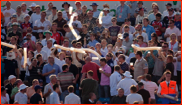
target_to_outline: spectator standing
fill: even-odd
[[[142,29],[142,24],[137,24],[136,27],[136,32],[133,33],[133,37],[136,38],[138,37],[136,36],[142,35],[143,37],[143,42],[148,42],[148,37],[147,33],[143,32]]]
[[[21,9],[24,14],[28,14],[29,10],[28,12],[26,3],[23,2],[21,5]]]
[[[124,54],[120,54],[118,57],[118,62],[117,62],[121,69],[124,74],[125,71],[129,71],[129,66],[125,61],[125,55]]]
[[[168,28],[169,24],[169,20],[172,20],[170,19],[174,20],[175,16],[174,18],[173,12],[174,14],[174,9],[173,8],[169,8],[168,11],[169,11],[169,15],[168,15],[163,18],[163,22],[166,24],[166,28]]]
[[[120,33],[123,33],[124,31],[124,26],[127,25],[129,26],[129,34],[134,34],[135,30],[136,29],[132,26],[130,25],[132,24],[136,24],[134,23],[133,23],[129,20],[131,19],[125,19],[125,20],[124,24],[120,27]],[[135,20],[136,20],[136,19],[135,18]],[[122,29],[122,30],[121,31],[121,29]]]
[[[48,20],[51,22],[49,23],[53,23],[53,21],[57,19],[57,8],[56,7],[52,7],[52,11],[51,9],[52,13],[48,16]]]
[[[58,84],[54,84],[53,87],[53,91],[50,95],[50,104],[61,104],[60,100],[59,99],[59,94],[58,93],[60,92],[59,85]]]
[[[179,12],[177,12],[175,16],[175,25],[181,32],[181,19],[180,21],[181,17],[181,13]]]
[[[27,42],[22,45],[24,46],[22,47],[27,48],[27,52],[30,51],[34,51],[36,48],[35,42],[31,40],[31,34],[29,33],[26,34]]]
[[[120,30],[120,26],[119,26],[115,23],[117,23],[117,18],[113,17],[111,20],[112,24],[113,25],[108,28],[108,29],[110,33],[110,35],[112,39],[112,44],[114,44],[116,42],[118,34]]]
[[[93,16],[93,17],[98,18],[100,13],[99,9],[98,11],[97,8],[98,7],[97,3],[91,3],[93,4],[89,6],[92,6]]]
[[[92,40],[88,42],[90,43],[86,44],[88,45],[84,47],[95,47],[96,43],[98,43],[98,41],[96,39],[96,35],[94,34],[90,34],[90,39]]]
[[[99,19],[96,19],[96,25],[93,30],[93,32],[95,35],[96,33],[98,37],[102,32],[103,32],[105,28],[99,23]]]
[[[64,39],[62,35],[60,35],[60,32],[59,34],[57,30],[58,26],[57,23],[52,23],[52,34],[51,38],[53,38],[56,42],[57,44],[62,45]]]
[[[153,12],[154,13],[149,14],[148,18],[151,24],[152,22],[153,21],[157,19],[156,17],[156,14],[159,14],[157,13],[161,14],[159,11],[159,9],[158,5],[154,5],[152,6]],[[160,20],[158,18],[158,22],[159,21],[162,20],[163,16],[162,18],[162,14],[160,19]]]
[[[64,8],[64,11],[62,12],[62,16],[65,20],[66,19],[68,18],[67,13],[67,11],[69,11],[70,4],[68,2],[65,2],[62,4],[62,8]],[[61,11],[60,10],[60,12],[61,12]]]
[[[30,103],[33,104],[42,104],[43,103],[42,100],[40,93],[41,93],[42,87],[40,85],[36,85],[34,88],[35,92],[36,93],[32,95],[30,99]]]
[[[169,9],[172,8],[172,4],[170,3],[166,3],[165,6],[166,6],[166,10],[164,11],[163,12],[163,16],[166,17],[164,16],[169,16]],[[172,14],[175,15],[175,12]]]
[[[126,46],[126,48],[125,51],[126,49],[125,53],[127,53],[131,47],[131,45],[133,42],[132,43],[133,37],[131,40],[132,35],[129,35],[129,31],[128,33],[123,33],[123,37],[124,39],[122,44],[124,45],[122,46]],[[128,25],[126,28],[129,29]]]
[[[111,100],[111,104],[126,104],[126,96],[124,94],[124,89],[120,88],[118,90],[118,95],[114,96]]]
[[[19,4],[16,9],[16,13],[12,14],[17,16],[17,20],[19,24],[20,22],[20,25],[23,21],[24,23],[24,15],[26,15],[22,12],[21,7]]]
[[[11,99],[15,99],[14,98],[16,94],[17,93],[18,93],[21,83],[22,85],[23,83],[21,79],[17,79],[15,83],[14,84],[15,86],[12,90],[11,95]]]
[[[105,28],[110,28],[108,27],[112,26],[112,21],[111,23],[112,16],[109,15],[109,8],[104,8],[103,11],[104,12],[104,16],[102,18],[102,26]]]
[[[143,25],[142,21],[144,20],[142,19],[148,16],[148,15],[144,13],[144,8],[139,8],[139,13],[136,18],[135,24],[138,24],[139,23]]]
[[[174,33],[170,35],[169,49],[173,51],[175,54],[178,50],[178,43],[176,33],[175,35]]]
[[[147,15],[147,9],[148,8],[144,7],[143,2],[144,1],[138,1],[137,4],[137,8],[135,10],[136,15],[139,14],[139,8],[144,8],[145,15],[146,13]]]
[[[48,4],[48,8],[45,10],[46,14],[46,19],[48,19],[48,17],[52,14],[52,10],[53,6],[54,6],[52,2],[49,2]]]
[[[21,84],[23,85],[20,85],[19,91],[15,96],[14,101],[17,101],[19,105],[20,104],[27,104],[28,100],[28,98],[26,94],[26,91],[28,86],[25,85],[25,84]]]
[[[3,86],[1,86],[1,104],[9,104],[10,99],[9,96],[6,92],[7,92],[7,88],[6,88]]]
[[[132,26],[136,25],[135,24],[136,17],[137,15],[135,11],[135,10],[137,7],[138,6],[137,1],[126,1],[125,4],[129,6],[131,11],[130,19],[131,23]]]
[[[41,42],[44,47],[45,47],[49,39],[50,40],[52,41],[52,47],[54,43],[56,43],[55,39],[54,39],[50,37],[54,34],[48,30],[45,31],[44,31],[43,35],[45,36],[45,40],[44,38]]]

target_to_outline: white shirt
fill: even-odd
[[[46,38],[41,41],[41,42],[43,46],[46,46],[47,45],[47,41]],[[51,39],[53,44],[55,43],[55,39],[51,38],[49,39]]]
[[[53,16],[53,14],[52,14],[48,16],[48,20],[52,23],[53,23],[53,21],[57,19],[57,17],[58,19],[57,14]]]
[[[45,21],[43,23],[39,20],[41,19],[38,19],[34,22],[36,23],[32,26],[36,26],[39,27],[43,26],[44,27],[43,31],[42,29],[38,29],[37,33],[38,32],[43,32],[50,29],[51,28],[51,24],[50,21],[45,19]]]
[[[4,21],[4,26],[8,26],[6,25],[10,22],[10,18],[14,12],[15,13],[17,12],[15,10],[11,8],[12,9],[7,10],[7,9],[3,11],[5,22]]]
[[[39,19],[41,19],[41,13],[37,14],[35,13],[34,12],[31,16],[30,20],[29,20],[32,24],[33,27],[35,25],[35,21]],[[33,30],[33,32],[38,32],[35,30]]]
[[[171,42],[169,42],[169,49],[172,50],[174,51],[172,52],[176,53],[178,50],[178,42],[175,43],[173,47],[171,44]],[[172,47],[173,49],[171,49]]]
[[[135,80],[130,78],[125,77],[125,78],[120,81],[117,85],[117,88],[115,89],[123,88],[124,90],[124,95],[126,96],[130,94],[130,89],[131,85],[135,85],[136,87],[137,84]]]
[[[108,13],[107,15],[102,17],[102,25],[104,28],[108,28],[112,26],[112,21],[111,23],[112,15],[111,17]]]
[[[144,89],[148,90],[150,94],[151,98],[150,96],[151,99],[155,99],[154,91],[158,89],[158,87],[156,83],[151,81],[147,81],[141,80],[140,83],[141,81],[144,85]]]
[[[143,42],[148,42],[148,37],[147,33],[143,32],[142,33],[141,35],[143,36]],[[135,33],[135,38],[137,38],[137,37],[139,34],[140,33],[136,34]]]
[[[55,48],[54,47],[53,45],[50,49],[46,46],[45,45],[42,49],[43,51],[47,53],[47,57],[49,57],[51,53],[51,48]]]
[[[64,104],[81,104],[80,98],[75,94],[73,93],[68,93],[70,94],[65,97],[65,101]]]
[[[64,71],[62,69],[62,65],[63,65],[61,61],[62,60],[57,59],[59,58],[54,57],[54,61],[56,65],[57,64],[60,68],[61,72]],[[64,63],[65,65],[65,62]]]
[[[16,101],[20,104],[27,104],[28,100],[28,97],[26,93],[23,94],[22,92],[18,92],[15,96],[14,101]]]
[[[118,92],[116,88],[117,88],[117,85],[122,78],[122,77],[117,71],[113,71],[115,72],[111,74],[110,79],[110,92],[111,96],[118,95]]]
[[[24,21],[24,15],[26,15],[22,12],[19,17],[17,14],[17,13],[12,14],[15,15],[17,16],[17,21],[25,22]]]
[[[128,104],[133,104],[134,101],[138,101],[139,102],[143,101],[143,99],[141,95],[137,93],[131,93],[133,94],[129,94],[126,98],[126,102],[130,103]]]
[[[105,52],[105,54],[103,56],[105,57],[107,55],[108,51],[107,46],[103,49],[104,48],[101,48],[101,52]]]
[[[25,75],[28,76],[30,76],[29,69],[28,71],[28,66],[26,66],[26,71]],[[28,57],[27,59],[27,63],[30,67],[31,64],[31,60],[30,62]],[[20,62],[23,62],[23,66],[24,64],[24,59]]]
[[[43,58],[44,61],[47,61],[48,57],[47,58],[47,53],[46,52],[42,50],[39,52],[37,50],[35,51],[34,52],[35,57],[34,55],[35,58],[37,54],[41,54]]]
[[[61,104],[59,98],[59,96],[57,92],[53,91],[50,95],[50,103],[49,104]],[[49,103],[45,103],[47,104]],[[47,100],[46,99],[46,101],[47,101]]]
[[[5,102],[8,102],[9,105],[9,99],[10,101],[9,96],[6,92],[6,97],[5,97],[1,95],[1,104],[5,104]]]
[[[82,28],[82,25],[80,21],[76,20],[75,21],[74,20],[72,24],[74,25],[77,24],[77,28]],[[69,24],[70,20],[69,22],[66,23]]]
[[[62,11],[63,17],[66,21],[67,17],[68,19],[66,11]]]
[[[164,11],[163,12],[163,17],[168,16],[169,16],[169,12],[166,10]],[[176,14],[175,10],[172,16],[174,16]]]
[[[179,29],[175,26],[174,27],[172,30],[170,27],[166,29],[164,36],[168,34],[171,35],[173,33],[175,33],[178,40],[178,36],[181,36],[181,33]],[[166,42],[170,42],[170,37],[167,37]]]
[[[25,12],[21,11],[25,14],[28,14],[29,11],[27,10]]]
[[[53,84],[52,83],[48,83],[44,88],[44,93],[45,95],[48,91],[48,89],[51,89],[51,92],[53,92]],[[51,98],[50,97],[51,93],[50,95],[46,97],[46,104],[50,104]],[[60,92],[62,93],[61,86],[60,88]],[[58,97],[58,99],[59,99],[59,98]]]
[[[100,13],[100,11],[98,10],[94,12],[93,13],[93,17],[98,18]]]
[[[144,17],[148,17],[148,15],[146,14],[142,15],[144,16],[137,15],[136,19],[135,24],[142,23],[143,24],[143,22],[142,22]]]

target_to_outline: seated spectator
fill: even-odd
[[[137,36],[138,41],[138,45],[141,47],[147,47],[148,45],[144,42],[143,41],[143,36],[139,35],[140,36]]]
[[[169,49],[173,51],[175,54],[178,50],[178,43],[177,38],[175,33],[171,34],[170,36]]]
[[[166,8],[165,12],[164,10],[163,13],[164,18],[165,16],[169,16],[169,9],[172,8],[172,4],[168,2],[168,3],[165,4]],[[174,16],[175,14],[175,10],[173,14]]]
[[[47,30],[43,32],[44,37],[45,35],[45,40],[44,38],[41,42],[43,46],[47,46],[46,45],[48,41],[48,40],[52,40],[52,45],[56,43],[55,39],[54,39],[50,37],[54,34],[48,30]],[[58,42],[57,44],[59,44]]]
[[[143,37],[143,42],[148,42],[148,37],[147,33],[143,32],[142,29],[142,24],[138,24],[135,26],[136,32],[133,33],[133,38],[137,38],[137,36],[142,35]]]
[[[35,14],[36,8],[35,10],[36,4],[35,3],[31,3],[31,5],[29,7],[32,9],[27,13],[31,16],[34,12]]]
[[[79,39],[79,43],[80,41],[83,45],[84,44],[84,40],[86,37],[86,42],[87,44],[90,40],[90,33],[88,31],[88,26],[85,24],[83,24],[82,31],[80,34],[81,38]]]
[[[84,47],[95,47],[96,43],[97,43],[99,42],[95,39],[96,37],[96,35],[94,34],[90,34],[90,39],[92,40],[88,42],[90,43],[86,44],[88,45]]]
[[[93,16],[93,17],[98,18],[100,13],[99,9],[98,11],[97,8],[98,7],[97,3],[91,3],[93,4],[89,6],[92,6]]]
[[[166,24],[166,28],[168,28],[169,24],[169,20],[174,20],[174,18],[175,18],[173,14],[174,14],[174,9],[173,8],[169,8],[168,11],[169,15],[168,15],[163,18],[163,22]]]
[[[100,43],[104,38],[106,40],[108,44],[112,44],[112,39],[111,39],[109,30],[106,28],[105,29],[102,33],[99,39],[98,40]]]
[[[175,25],[181,32],[181,19],[180,21],[181,17],[181,13],[179,12],[177,12],[175,16]]]
[[[138,104],[143,104],[143,99],[141,95],[135,92],[137,92],[137,89],[135,85],[132,85],[130,88],[130,90],[131,94],[127,95],[126,99],[126,103],[129,104],[133,104],[134,101],[138,101],[140,103]]]
[[[66,10],[67,11],[69,11],[70,4],[68,2],[64,2],[62,5],[62,8],[64,8],[64,11],[62,11],[62,17],[65,19],[69,18],[67,16]]]
[[[34,42],[36,42],[36,38],[37,37],[33,36],[32,32],[32,28],[30,27],[28,27],[26,31],[26,33],[24,37],[23,38],[23,43],[26,43],[27,42],[26,38],[27,40],[26,34],[29,33],[31,34],[31,40]]]
[[[135,32],[135,28],[132,26],[130,25],[132,24],[130,20],[131,19],[125,19],[125,20],[124,24],[120,27],[120,32],[118,33],[123,33],[124,31],[124,26],[127,25],[129,26],[129,34],[133,34]]]
[[[144,8],[144,13],[147,14],[147,12],[148,12],[146,7],[144,7],[143,2],[144,1],[138,1],[137,4],[138,4],[136,9],[135,10],[136,15],[139,14],[139,8]]]
[[[111,104],[126,104],[126,96],[124,94],[124,89],[120,88],[118,90],[118,95],[114,96],[111,101]]]
[[[27,87],[25,84],[21,84],[23,85],[20,85],[19,91],[15,96],[14,101],[17,101],[19,105],[20,104],[27,104],[28,100],[28,98],[26,94],[27,89],[28,85]]]
[[[15,15],[17,15],[17,19],[18,23],[22,24],[20,23],[24,22],[24,18],[23,20],[25,14],[22,12],[21,7],[19,4],[16,9],[16,13],[12,14]]]
[[[37,42],[36,45],[36,51],[34,51],[35,58],[37,54],[41,54],[43,59],[43,61],[47,62],[47,57],[48,59],[47,54],[47,52],[43,51],[42,47],[43,49],[43,44],[42,46],[41,42]]]
[[[18,30],[19,24],[17,22],[13,22],[12,26],[11,24],[12,30],[13,31],[9,31],[8,30],[7,37],[8,42],[12,36],[18,36],[19,38],[18,43],[19,45],[19,42],[22,37],[22,33],[19,31]]]
[[[151,100],[150,96],[149,91],[144,89],[144,84],[141,82],[138,83],[139,91],[137,93],[141,95],[143,99],[143,104],[150,104]]]
[[[57,19],[57,8],[56,7],[52,7],[51,9],[52,13],[49,15],[48,16],[48,20],[51,22],[49,23],[53,23],[53,21]]]
[[[125,53],[127,53],[131,47],[132,42],[133,38],[131,38],[132,35],[127,32],[125,33],[123,33],[123,39],[124,37],[123,44],[123,45],[127,47],[126,48],[125,51],[126,49]],[[128,29],[129,29],[129,27],[125,27]]]
[[[74,12],[76,12],[79,16],[82,12],[81,5],[81,2],[80,1],[76,1],[75,3],[76,9]]]
[[[43,51],[46,52],[48,58],[51,54],[51,49],[54,48],[53,43],[51,39],[50,39],[48,40],[47,41],[47,45],[42,48]]]
[[[88,18],[87,11],[87,7],[88,6],[84,5],[82,7],[82,12],[79,16],[78,14],[78,20],[83,24],[86,19]]]
[[[96,34],[98,35],[96,36],[100,36],[100,35],[104,30],[105,28],[102,26],[103,25],[99,23],[99,19],[96,19],[96,25],[93,30],[93,33]]]
[[[28,14],[29,10],[28,12],[26,3],[23,2],[21,5],[22,12],[25,14]]]
[[[54,34],[50,37],[53,38],[56,42],[57,44],[62,45],[64,39],[62,35],[59,33],[58,34],[57,27],[58,26],[57,23],[52,23],[52,29],[51,27],[52,31],[52,34]]]
[[[34,88],[35,92],[36,93],[32,95],[30,99],[30,104],[42,104],[43,102],[42,103],[42,98],[40,94],[41,92],[42,87],[40,85],[36,85]]]
[[[49,7],[45,10],[46,14],[46,19],[48,19],[48,15],[49,17],[52,13],[52,10],[53,6],[54,6],[52,2],[49,2],[47,6]]]

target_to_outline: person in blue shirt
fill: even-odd
[[[150,25],[149,24],[149,20],[146,16],[143,20],[143,25],[145,26],[142,27],[143,31],[147,33],[149,41],[150,39],[151,41],[151,35],[152,33],[156,33],[154,27]]]
[[[42,76],[45,76],[46,80],[46,83],[50,83],[50,81],[49,77],[51,74],[55,74],[56,75],[60,72],[61,72],[60,68],[56,63],[55,65],[54,58],[51,54],[48,58],[48,64],[44,65],[42,73]]]
[[[101,11],[97,10],[97,5],[98,7],[97,3],[91,3],[93,4],[89,6],[92,6],[93,11],[92,9],[93,13],[93,17],[98,18],[98,17],[100,13],[100,12]]]
[[[120,3],[121,5],[117,7],[116,11],[117,25],[121,26],[124,22],[126,18],[130,19],[130,16],[131,12],[130,7],[125,4],[125,1],[120,1]]]
[[[84,47],[91,47],[91,46],[95,47],[96,43],[100,43],[94,38],[96,38],[95,34],[91,34],[90,37],[91,41],[88,42],[90,43],[86,44],[88,45]]]

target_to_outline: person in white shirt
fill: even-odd
[[[124,90],[124,95],[126,96],[130,94],[130,87],[133,85],[137,86],[138,85],[134,79],[131,79],[132,75],[131,76],[129,71],[125,71],[125,73],[123,74],[125,78],[120,81],[117,85],[117,88],[115,89],[123,88]]]
[[[166,5],[166,9],[167,10],[163,11],[163,17],[168,16],[169,16],[169,14],[168,9],[172,8],[172,4],[170,3],[166,3],[165,7]],[[175,11],[173,14],[174,17],[175,13]]]
[[[7,7],[3,12],[5,21],[4,24],[4,26],[8,26],[6,25],[10,22],[10,18],[14,12],[15,13],[17,12],[15,10],[11,8],[11,2],[9,1],[6,2],[6,7]]]
[[[68,11],[69,11],[70,4],[68,2],[64,2],[62,5],[62,8],[64,8],[64,11],[62,11],[62,15],[64,16],[61,16],[65,19],[68,19],[67,12]]]
[[[41,54],[43,58],[43,59],[46,63],[48,58],[47,56],[47,53],[46,52],[42,50],[43,45],[39,42],[37,42],[36,45],[36,51],[34,51],[34,56],[35,58],[37,54]]]
[[[140,102],[139,103],[139,104],[143,104],[143,99],[141,95],[135,92],[137,92],[137,89],[135,85],[132,85],[130,88],[130,90],[131,94],[127,95],[126,100],[127,105],[128,104],[132,104],[136,101]]]
[[[8,93],[5,91],[8,89],[3,86],[1,86],[1,104],[9,104],[9,100],[10,101]]]
[[[175,54],[178,50],[178,43],[177,38],[175,33],[172,33],[170,36],[169,49],[173,51]]]
[[[24,15],[26,15],[22,12],[21,7],[19,4],[16,9],[16,13],[12,14],[17,16],[17,20],[20,25],[23,21],[24,23]]]
[[[52,43],[52,40],[50,38],[47,42],[47,45],[42,48],[43,51],[47,53],[47,56],[48,58],[51,54],[51,48],[55,48],[54,47]]]
[[[55,101],[54,105],[55,104],[56,104],[60,103],[58,95],[59,96],[60,96],[62,91],[60,87],[60,82],[57,81],[57,79],[56,75],[53,74],[49,76],[50,81],[51,82],[47,84],[44,88],[44,96],[46,99],[46,104],[50,104],[52,102],[53,105],[53,102],[52,101]],[[56,87],[55,85],[55,89],[53,87],[54,85],[55,84],[58,83]],[[54,94],[52,94],[52,98],[50,96],[53,91],[54,91]],[[53,98],[57,98],[56,102]],[[56,88],[57,88],[58,85],[59,92]],[[55,94],[55,90],[58,92]]]
[[[46,46],[48,40],[52,40],[52,46],[55,42],[56,43],[55,39],[51,38],[52,34],[53,33],[48,30],[47,30],[42,34],[45,34],[43,35],[47,37],[40,42],[43,44],[41,45]]]
[[[146,76],[143,75],[138,77],[138,79],[137,77],[138,81],[142,82],[144,85],[144,89],[148,90],[150,94],[151,98],[150,96],[151,100],[150,104],[156,104],[155,95],[155,91],[159,90],[158,89],[158,87],[156,83],[151,81],[151,76],[152,75],[148,74]],[[145,77],[145,80],[143,80],[144,78]]]
[[[139,8],[139,13],[136,18],[135,24],[138,24],[139,22],[141,25],[144,17],[148,17],[148,15],[146,14],[144,14],[144,8]]]
[[[102,39],[101,42],[101,47],[102,45],[101,50],[101,52],[105,52],[105,56],[104,54],[105,57],[108,52],[107,46],[107,42],[106,39]]]
[[[52,7],[52,14],[48,16],[48,20],[52,23],[54,23],[52,22],[58,18],[57,15],[57,8],[56,7]]]
[[[59,85],[58,84],[54,84],[53,87],[53,91],[50,95],[50,103],[49,104],[61,104],[59,97],[59,94],[58,93],[60,92]],[[47,104],[49,103],[45,103]]]
[[[138,35],[142,35],[143,37],[143,42],[148,42],[148,37],[147,33],[143,32],[142,29],[142,24],[137,24],[136,27],[136,31],[137,32],[133,33],[133,37],[136,38],[137,38]]]
[[[80,101],[79,95],[78,97],[75,93],[74,95],[74,85],[73,87],[72,85],[68,87],[69,96],[68,94],[65,98],[64,104],[81,104],[81,99]]]
[[[28,95],[27,97],[26,91],[28,86],[27,86],[24,84],[22,84],[21,86],[20,84],[19,91],[15,96],[14,101],[17,101],[19,105],[20,104],[27,104],[28,100]]]
[[[27,6],[25,2],[24,1],[21,5],[21,9],[24,14],[28,14],[29,11],[27,10]]]
[[[130,19],[125,19],[125,23],[121,26],[120,33],[123,33],[124,31],[124,25],[128,25],[129,27],[129,33],[132,34],[135,32],[135,29],[132,25],[131,27],[131,23]]]
[[[72,24],[74,29],[78,30],[80,32],[82,29],[82,25],[80,21],[78,21],[78,16],[75,16],[73,19],[73,23]],[[67,23],[68,25],[70,21],[68,21]]]
[[[62,67],[65,63],[66,65],[65,59],[64,61],[66,54],[63,52],[61,52],[58,54],[60,62],[59,65],[60,66]],[[63,71],[62,68],[59,70]]]
[[[50,29],[51,28],[51,24],[50,21],[45,19],[46,15],[46,12],[41,12],[41,18],[36,20],[34,25],[32,26],[34,26],[34,30],[37,30],[37,32],[43,32]]]
[[[118,82],[119,83],[122,78],[121,74],[120,76],[120,71],[121,69],[119,65],[116,65],[114,68],[114,72],[111,74],[110,79],[110,92],[111,96],[113,96],[118,95],[117,86]]]
[[[48,15],[49,17],[52,13],[52,7],[54,6],[52,2],[49,2],[48,4],[48,8],[45,10],[46,14],[46,19],[48,19]]]
[[[91,3],[93,4],[89,6],[92,6],[93,16],[93,17],[98,18],[100,13],[99,9],[98,11],[97,9],[97,5],[98,7],[97,3]]]
[[[112,20],[111,22],[112,16],[109,15],[109,8],[105,8],[103,9],[104,15],[102,18],[102,25],[104,28],[108,28],[112,26]]]

